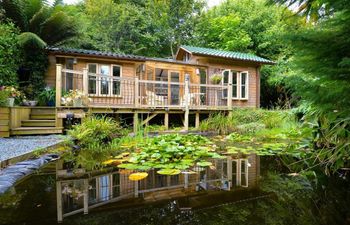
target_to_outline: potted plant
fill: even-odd
[[[55,89],[54,89],[50,87],[46,87],[39,95],[38,98],[39,102],[38,100],[39,105],[44,106],[55,106],[55,101],[56,93]]]
[[[220,84],[222,80],[222,75],[220,74],[213,74],[210,79],[213,85],[214,84]]]
[[[79,90],[70,90],[69,92],[65,94],[62,98],[62,104],[67,106],[80,107],[85,106],[89,104],[90,100],[86,94]]]

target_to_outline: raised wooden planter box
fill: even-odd
[[[9,137],[10,135],[10,108],[6,107],[0,107],[0,137]]]

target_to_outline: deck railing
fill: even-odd
[[[79,90],[88,95],[91,100],[89,106],[111,107],[116,106],[119,108],[173,108],[185,109],[187,107],[190,109],[199,109],[224,108],[231,107],[232,103],[231,99],[228,95],[230,87],[229,85],[196,84],[188,82],[176,82],[145,80],[141,80],[137,78],[115,77],[108,75],[88,73],[86,69],[79,71],[63,69],[58,67],[57,72],[62,75],[56,81],[56,89],[61,91],[57,91],[56,98],[57,106],[61,106],[61,98],[68,90]]]

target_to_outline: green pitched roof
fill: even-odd
[[[218,57],[233,59],[247,61],[257,62],[267,64],[274,64],[274,62],[270,60],[251,54],[237,52],[221,50],[206,48],[190,46],[186,46],[184,45],[179,47],[189,52],[192,54],[197,55],[195,54],[202,55]]]

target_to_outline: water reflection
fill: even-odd
[[[128,178],[132,171],[111,169],[104,171],[92,171],[86,172],[80,169],[72,171],[65,168],[63,163],[57,163],[57,220],[61,221],[66,217],[82,212],[86,214],[92,209],[109,203],[116,202],[127,199],[136,199],[141,200],[145,203],[168,199],[173,199],[185,197],[202,191],[215,190],[227,191],[240,188],[256,187],[259,173],[259,157],[253,154],[243,158],[239,158],[228,156],[227,159],[220,159],[212,160],[213,166],[207,167],[195,167],[191,169],[196,173],[183,173],[171,176],[157,174],[156,170],[148,170],[148,177],[139,181],[131,181]]]

